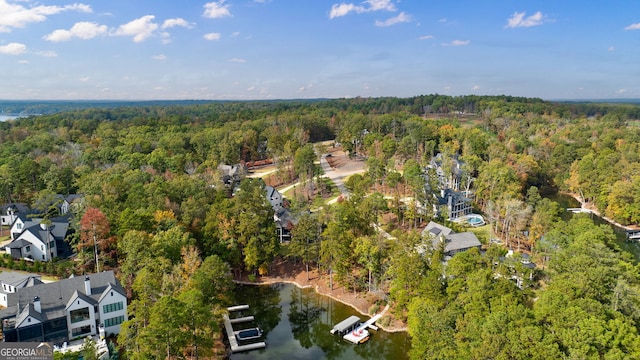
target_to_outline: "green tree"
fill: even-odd
[[[318,259],[319,253],[321,225],[316,216],[315,216],[306,211],[298,220],[298,222],[292,230],[292,238],[289,244],[289,252],[292,256],[301,258],[305,264],[307,276],[307,280],[309,280],[309,266],[310,262]]]

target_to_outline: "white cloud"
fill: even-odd
[[[229,5],[224,5],[225,0],[219,0],[221,1],[206,3],[204,6],[205,10],[203,16],[209,18],[220,18],[228,16],[232,16],[229,10]]]
[[[411,20],[411,16],[403,12],[401,12],[401,13],[384,21],[379,21],[378,19],[375,23],[376,26],[381,27],[385,27],[394,25],[400,23],[410,22]]]
[[[24,65],[29,64],[29,61],[27,60],[22,60],[18,61],[19,64],[23,64]]]
[[[610,46],[608,49],[608,51],[612,52],[615,51],[615,47],[614,46]]]
[[[620,89],[616,91],[616,94],[620,95],[625,93],[626,91],[626,89]]]
[[[419,40],[427,40],[434,39],[434,36],[430,35],[424,35],[419,37]]]
[[[249,86],[251,87],[247,88],[247,91],[252,91],[256,89],[255,86]]]
[[[88,77],[82,77],[78,79],[80,82],[86,82],[90,80],[90,78]]]
[[[208,33],[203,36],[205,40],[215,41],[220,39],[221,38],[221,34],[219,33]]]
[[[78,22],[72,26],[69,30],[60,29],[56,30],[49,34],[43,37],[46,41],[59,42],[67,41],[75,37],[86,40],[91,39],[99,35],[107,33],[107,26],[89,22]]]
[[[470,44],[470,40],[453,40],[452,42],[448,43],[442,43],[442,46],[465,46],[469,44]]]
[[[624,28],[624,30],[640,30],[640,23],[634,23]]]
[[[227,61],[231,62],[242,63],[246,63],[246,59],[238,58],[232,58]]]
[[[534,14],[530,16],[525,18],[526,13],[524,12],[519,13],[517,12],[514,13],[511,18],[509,18],[505,27],[509,28],[530,27],[542,25],[544,16],[540,11],[539,11]]]
[[[92,12],[90,5],[80,4],[67,5],[63,7],[59,6],[48,6],[40,5],[27,8],[21,5],[15,4],[10,4],[5,0],[0,0],[0,32],[9,32],[14,28],[23,28],[30,23],[42,22],[46,20],[48,16],[57,14],[66,11]]]
[[[314,83],[309,83],[309,84],[301,86],[297,91],[297,93],[302,93],[307,91],[313,88]]]
[[[353,12],[358,13],[363,13],[377,11],[396,11],[394,3],[390,0],[367,0],[362,3],[364,5],[356,5],[352,3],[347,3],[333,4],[330,11],[329,18],[332,19],[337,17],[341,17]]]
[[[383,10],[388,11],[396,11],[395,5],[393,4],[391,0],[366,0],[368,1],[364,1],[370,5],[369,11],[374,11]]]
[[[166,60],[167,56],[163,54],[160,54],[152,56],[153,59],[156,60]]]
[[[357,6],[353,4],[348,4],[343,3],[339,4],[333,4],[328,18],[332,19],[338,17],[344,16],[351,12],[361,13],[365,11],[364,7],[360,6]]]
[[[57,57],[59,55],[54,51],[39,51],[34,53],[39,56],[53,58],[53,57]]]
[[[13,55],[20,55],[26,52],[27,48],[26,45],[19,43],[9,43],[9,44],[2,46],[0,46],[0,54]]]
[[[476,91],[480,89],[480,86],[478,85],[474,85],[471,89],[474,91]]]
[[[134,20],[126,24],[121,25],[114,33],[114,35],[119,36],[133,36],[133,42],[141,42],[145,40],[149,37],[153,35],[154,31],[158,29],[158,24],[152,22],[155,16],[151,15],[147,15],[140,18]]]
[[[171,28],[178,26],[188,28],[193,28],[193,24],[188,22],[185,20],[181,18],[175,18],[171,19],[168,19],[164,21],[161,27],[162,29],[166,29]]]
[[[89,5],[77,3],[73,4],[64,6],[65,10],[72,10],[85,13],[92,13],[92,9]]]

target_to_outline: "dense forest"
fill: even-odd
[[[547,196],[567,191],[620,224],[640,224],[640,106],[631,104],[563,103],[507,96],[460,96],[427,95],[410,98],[364,98],[304,101],[222,102],[89,108],[0,122],[0,196],[7,202],[23,202],[46,214],[54,194],[83,194],[83,206],[75,209],[75,273],[92,272],[96,266],[91,240],[98,239],[100,268],[114,268],[130,299],[130,316],[116,342],[123,356],[130,359],[167,358],[188,354],[211,355],[221,309],[226,304],[234,276],[268,274],[275,259],[285,258],[319,268],[338,284],[355,291],[381,294],[392,303],[394,316],[407,321],[413,359],[470,358],[596,358],[617,359],[640,358],[640,269],[635,258],[617,248],[614,234],[608,227],[594,225],[589,217],[577,216],[567,222],[561,219],[562,208]],[[415,251],[425,243],[419,235],[427,221],[437,218],[430,205],[438,189],[426,167],[435,154],[462,161],[466,185],[474,193],[474,207],[489,220],[492,233],[503,245],[483,239],[483,252],[472,250],[457,254],[443,267],[441,249],[428,247],[426,252]],[[290,243],[279,244],[263,180],[247,178],[225,187],[218,164],[246,164],[266,158],[277,166],[276,183],[304,182],[307,186],[288,200],[297,222]],[[352,195],[329,206],[326,201],[332,185],[323,183],[317,157],[325,149],[318,143],[329,140],[366,163],[367,173],[350,177],[345,184]],[[526,279],[520,261],[502,262],[508,247],[530,255],[539,266],[535,277]],[[392,240],[379,237],[373,224],[380,225],[395,236]],[[525,279],[522,289],[509,279],[515,274]]]

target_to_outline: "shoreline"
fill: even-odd
[[[633,225],[623,225],[601,214],[601,212],[591,203],[584,202],[584,201],[579,195],[574,193],[561,191],[559,194],[566,195],[571,197],[580,203],[581,208],[599,217],[610,224],[615,226],[627,232],[632,231],[636,231],[640,230],[640,225],[635,224]]]
[[[371,315],[363,311],[353,304],[330,294],[320,291],[319,287],[311,284],[306,285],[302,285],[293,280],[279,279],[266,279],[259,281],[253,282],[241,280],[233,280],[233,283],[245,285],[256,285],[260,286],[265,285],[269,285],[281,283],[285,283],[294,285],[301,289],[313,288],[317,294],[330,298],[335,301],[339,302],[352,308],[363,316],[372,317]],[[393,333],[402,332],[406,332],[408,331],[407,327],[395,328],[389,328],[376,323],[376,326],[386,332]],[[388,303],[380,313],[384,315],[389,308]]]

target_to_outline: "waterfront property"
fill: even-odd
[[[367,329],[368,328],[375,330],[379,329],[373,324],[382,317],[382,313],[379,314],[375,315],[364,323],[361,322],[360,318],[356,316],[352,316],[342,321],[333,327],[330,334],[340,334],[346,340],[354,344],[361,344],[369,340],[370,334]]]
[[[442,248],[443,255],[445,256],[445,261],[459,252],[465,251],[474,248],[480,249],[481,244],[477,237],[472,232],[454,233],[450,228],[431,221],[422,232],[422,236],[423,238],[431,241],[431,246],[434,248]],[[419,252],[423,252],[425,249],[418,249]]]
[[[247,323],[245,327],[259,327],[262,332],[262,340],[269,344],[263,349],[246,352],[237,352],[230,355],[230,360],[250,360],[293,359],[324,360],[330,358],[336,360],[372,360],[385,359],[404,360],[408,359],[408,351],[412,341],[406,332],[386,332],[381,329],[375,333],[370,329],[371,339],[365,344],[356,346],[335,334],[331,334],[330,330],[344,319],[354,316],[364,320],[363,316],[352,307],[318,293],[312,288],[300,288],[292,284],[279,283],[268,285],[237,285],[234,290],[235,303],[247,303],[251,310],[243,312],[242,316],[252,315],[256,317],[253,323]]]
[[[335,334],[344,335],[358,328],[361,324],[361,320],[358,316],[353,315],[342,321],[334,326],[330,332],[331,334]]]
[[[127,320],[127,301],[124,290],[118,283],[112,270],[80,277],[73,277],[54,282],[19,288],[16,292],[8,294],[8,307],[0,312],[0,316],[4,341],[15,342],[35,341],[62,342],[99,334],[119,334],[120,324]]]
[[[266,347],[266,342],[258,342],[241,345],[240,346],[239,341],[253,340],[262,337],[262,332],[258,327],[234,331],[232,323],[233,324],[244,322],[253,321],[255,317],[251,316],[231,319],[228,314],[224,314],[223,318],[225,329],[229,342],[232,353],[247,351]],[[239,305],[235,306],[229,307],[226,310],[230,313],[249,309],[249,305]]]

